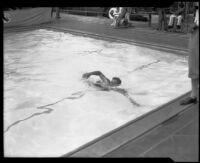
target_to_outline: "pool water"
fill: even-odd
[[[4,34],[4,150],[5,156],[36,157],[55,157],[63,155],[73,150],[142,115],[164,104],[190,90],[190,82],[187,76],[188,71],[187,62],[187,58],[164,52],[125,43],[118,43],[111,41],[98,40],[86,37],[73,35],[68,33],[51,31],[51,30],[40,29],[25,32],[11,33]],[[139,107],[131,103],[127,97],[115,91],[102,91],[87,85],[81,78],[83,73],[99,70],[110,79],[113,77],[119,77],[122,81],[120,88],[126,89],[132,99],[141,105]],[[97,77],[92,76],[90,80],[97,80]]]

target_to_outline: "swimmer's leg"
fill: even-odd
[[[131,98],[129,98],[130,102],[134,105],[138,107],[142,106],[141,105]]]

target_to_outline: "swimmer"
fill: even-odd
[[[115,91],[119,93],[120,93],[125,96],[129,99],[131,103],[137,106],[140,106],[140,104],[139,104],[132,99],[129,95],[127,90],[121,88],[117,88],[120,84],[121,86],[121,79],[117,77],[113,77],[112,80],[109,80],[102,72],[98,71],[94,71],[92,72],[86,73],[82,75],[83,80],[84,79],[88,79],[91,75],[95,75],[100,77],[101,80],[96,82],[88,82],[88,84],[95,86],[100,89],[106,91],[111,91],[109,90]]]
[[[97,86],[103,89],[104,90],[108,90],[112,88],[113,87],[119,86],[121,84],[121,80],[119,78],[115,77],[113,77],[111,81],[107,78],[105,76],[102,72],[98,71],[94,71],[92,72],[91,72],[83,74],[82,78],[84,79],[88,79],[91,75],[95,75],[100,77],[101,80],[96,82],[97,83],[91,83],[95,86]]]

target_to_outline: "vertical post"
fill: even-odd
[[[186,32],[188,32],[188,23],[189,19],[188,10],[189,5],[188,7],[188,2],[185,2],[185,11],[186,25]]]

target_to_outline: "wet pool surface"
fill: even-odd
[[[86,143],[91,141],[120,126],[164,104],[190,90],[190,82],[187,76],[188,70],[186,58],[169,53],[124,43],[118,43],[79,36],[74,35],[62,32],[41,29],[25,32],[4,34],[4,148],[5,156],[37,156],[41,157],[45,156],[49,157],[60,156],[77,148]],[[122,81],[120,88],[124,88],[129,92],[129,96],[142,106],[139,107],[130,102],[128,98],[117,92],[111,91],[102,91],[87,85],[81,78],[83,73],[99,70],[110,79],[115,76],[120,78]],[[96,80],[95,76],[89,80]]]

